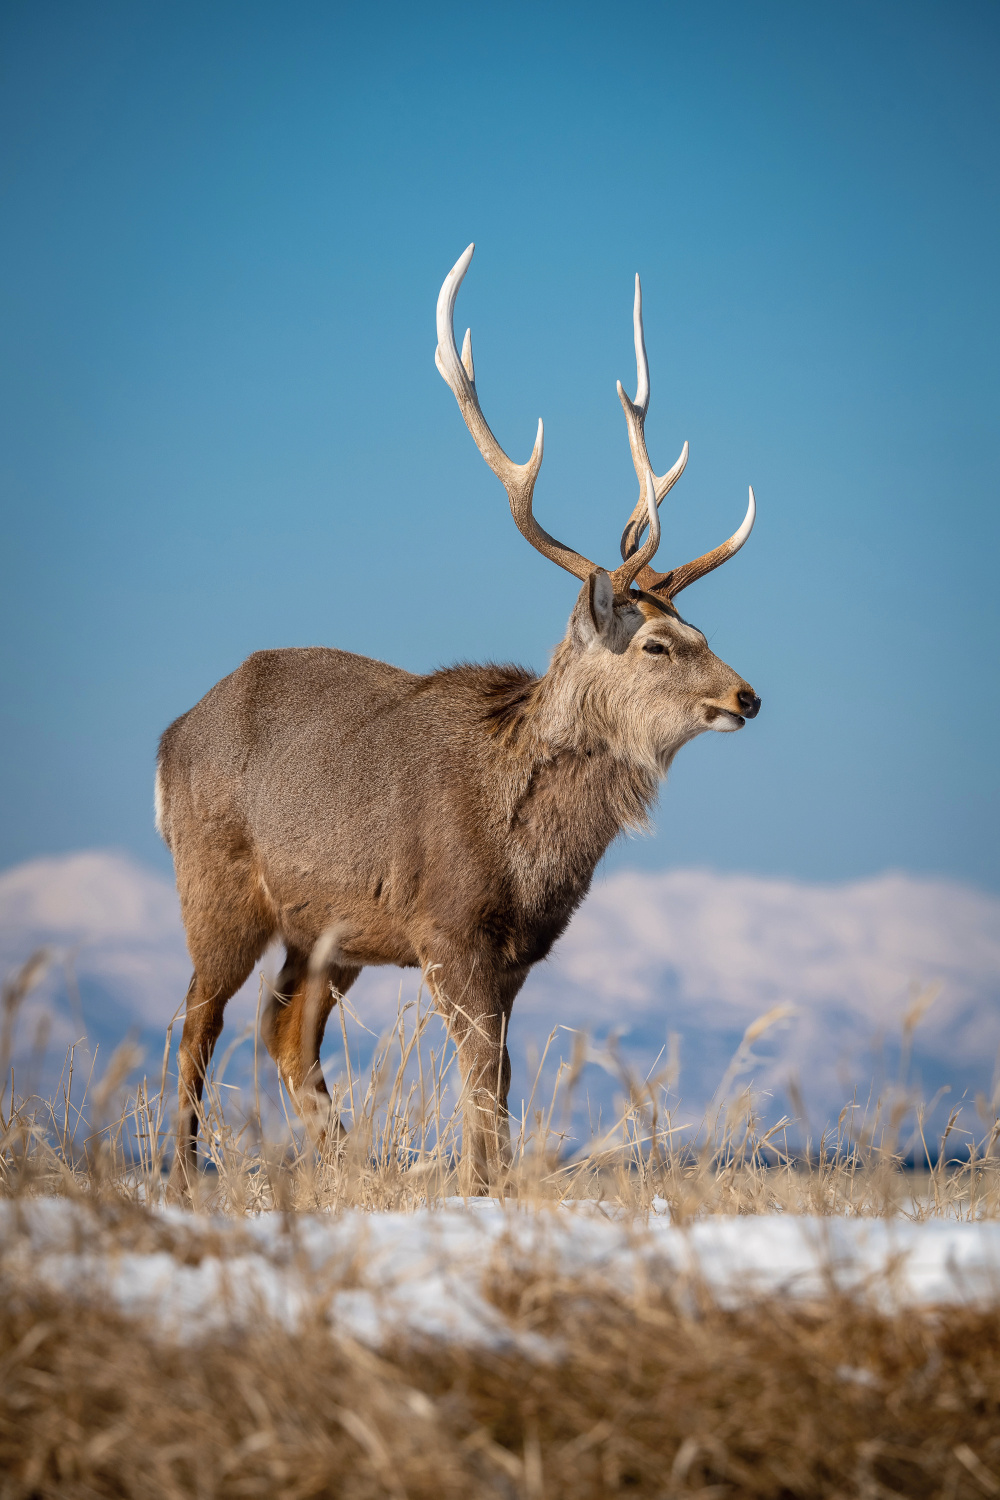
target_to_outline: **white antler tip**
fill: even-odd
[[[642,299],[640,278],[636,272],[635,283],[635,293],[633,319],[634,341],[637,370],[637,387],[634,405],[644,418],[647,410],[649,397],[649,385],[648,362],[645,349],[642,313]]]
[[[733,552],[739,550],[750,535],[754,525],[756,516],[756,505],[753,487],[749,486],[748,508],[743,522],[733,539]]]
[[[455,301],[475,249],[474,241],[466,249],[456,262],[442,284],[437,301],[436,318],[438,345],[435,356],[436,367],[456,395],[464,382],[460,367],[466,363],[459,358],[454,339],[453,316]],[[472,381],[473,377],[466,369],[466,378]],[[468,358],[471,364],[471,350]]]
[[[474,241],[466,249],[455,263],[445,279],[440,292],[438,302],[438,315],[444,309],[450,318],[458,290],[471,262],[475,247]]]

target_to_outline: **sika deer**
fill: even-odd
[[[531,966],[546,956],[586,893],[599,858],[622,829],[643,826],[657,789],[679,748],[704,730],[734,731],[759,712],[760,699],[673,606],[677,593],[739,551],[755,522],[753,491],[744,523],[728,542],[683,567],[659,574],[650,565],[660,539],[659,504],[686,467],[688,447],[663,477],[653,475],[643,434],[649,391],[638,276],[633,310],[638,389],[633,403],[618,384],[640,490],[621,542],[622,563],[610,573],[551,537],[533,517],[532,497],[544,450],[542,421],[527,465],[513,464],[497,443],[479,406],[469,332],[460,357],[453,337],[453,304],[474,252],[470,245],[445,280],[437,303],[437,364],[485,461],[504,484],[518,529],[534,547],[583,582],[566,631],[543,677],[512,666],[460,666],[421,676],[341,651],[318,647],[257,652],[166,730],[160,744],[157,780],[158,827],[172,852],[193,969],[179,1054],[179,1122],[174,1174],[182,1188],[195,1164],[196,1105],[227,1003],[275,937],[284,943],[287,956],[263,1025],[266,1042],[297,1108],[317,1134],[333,1124],[318,1051],[329,1011],[366,964],[419,967],[456,1040],[465,1087],[464,1148],[471,1186],[482,1191],[502,1173],[509,1149],[506,1107],[510,1072],[505,1037],[513,1003]]]

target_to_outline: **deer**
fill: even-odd
[[[640,493],[620,539],[621,563],[609,571],[552,537],[533,516],[533,492],[543,459],[543,421],[526,464],[513,463],[494,437],[480,406],[469,330],[459,355],[454,334],[454,304],[475,250],[472,244],[445,277],[437,303],[437,366],[481,455],[506,490],[513,521],[530,545],[582,584],[565,632],[542,676],[513,665],[454,665],[422,675],[329,647],[258,650],[166,729],[159,743],[155,791],[157,828],[171,851],[192,968],[178,1057],[178,1121],[171,1180],[184,1193],[197,1167],[197,1122],[203,1086],[226,1006],[274,940],[285,946],[284,963],[264,1006],[260,1031],[291,1101],[317,1142],[342,1135],[319,1060],[328,1015],[367,965],[417,968],[454,1041],[462,1082],[462,1167],[468,1192],[487,1193],[503,1180],[510,1163],[508,1031],[513,1004],[531,968],[547,956],[586,894],[600,858],[623,830],[645,830],[657,791],[680,748],[704,732],[737,732],[761,710],[755,689],[711,651],[704,634],[677,612],[677,594],[737,554],[751,533],[757,511],[752,487],[744,521],[726,543],[665,573],[651,567],[661,539],[660,506],[688,464],[688,443],[666,474],[652,472],[644,432],[650,389],[638,274],[632,313],[638,387],[633,401],[617,383]]]

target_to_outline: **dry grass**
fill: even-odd
[[[111,1308],[59,1294],[40,1282],[8,1239],[0,1267],[0,1500],[42,1497],[457,1497],[750,1496],[967,1497],[1000,1494],[1000,1307],[983,1305],[895,1312],[834,1291],[815,1305],[769,1300],[727,1311],[707,1295],[679,1300],[653,1285],[625,1292],[543,1265],[487,1267],[487,1292],[516,1328],[548,1336],[555,1360],[448,1343],[384,1345],[377,1354],[330,1327],[328,1284],[295,1334],[261,1315],[251,1327],[180,1344]],[[567,1159],[558,1123],[582,1066],[579,1052],[561,1069],[555,1096],[525,1104],[506,1192],[524,1206],[585,1197],[641,1218],[658,1197],[680,1223],[702,1214],[792,1212],[1000,1218],[994,1122],[953,1166],[931,1145],[923,1177],[902,1171],[900,1128],[911,1102],[899,1088],[867,1112],[850,1107],[806,1160],[787,1150],[787,1121],[765,1129],[748,1094],[726,1099],[697,1139],[678,1131],[664,1103],[669,1078],[622,1080],[623,1111],[614,1131]],[[272,1208],[285,1211],[432,1207],[457,1191],[457,1110],[442,1107],[454,1055],[430,1046],[425,1017],[405,1013],[364,1081],[352,1073],[338,1100],[355,1125],[347,1148],[316,1155],[293,1130],[266,1132],[259,1107],[230,1122],[218,1080],[207,1090],[203,1126],[211,1168],[198,1182],[199,1206],[236,1217]],[[180,1257],[193,1253],[181,1230],[155,1212],[170,1145],[167,1072],[121,1097],[133,1060],[123,1052],[79,1105],[67,1080],[58,1101],[0,1099],[0,1198],[64,1194],[95,1205],[115,1247],[158,1246]],[[6,991],[0,1046],[8,1045],[19,1001],[32,976],[26,971]]]
[[[332,1335],[322,1319],[308,1320],[297,1335],[263,1321],[252,1332],[179,1347],[106,1310],[71,1308],[65,1299],[8,1287],[0,1311],[0,1494],[7,1500],[31,1497],[322,1496],[684,1496],[970,1496],[1000,1493],[1000,1313],[996,1308],[889,1316],[836,1297],[810,1309],[767,1302],[735,1313],[709,1304],[683,1314],[662,1294],[627,1300],[548,1278],[526,1277],[496,1290],[526,1325],[556,1335],[563,1351],[557,1365],[450,1345],[373,1352]]]
[[[833,1127],[802,1149],[795,1123],[785,1116],[768,1125],[752,1090],[732,1087],[753,1044],[786,1013],[780,1006],[750,1025],[705,1119],[695,1128],[679,1125],[669,1103],[676,1080],[672,1064],[640,1081],[610,1052],[603,1063],[621,1077],[621,1109],[612,1128],[572,1150],[569,1124],[583,1065],[596,1051],[576,1033],[571,1058],[559,1062],[550,1095],[540,1099],[542,1074],[556,1033],[550,1035],[527,1100],[510,1120],[514,1159],[502,1187],[505,1196],[526,1206],[582,1198],[604,1202],[620,1213],[647,1216],[656,1200],[680,1223],[704,1214],[783,1212],[976,1219],[1000,1217],[1000,1117],[983,1101],[951,1112],[939,1140],[927,1138],[928,1110],[907,1089],[904,1075],[864,1103],[850,1101]],[[334,1109],[350,1127],[349,1138],[315,1150],[282,1094],[279,1119],[262,1108],[256,1049],[251,1108],[226,1107],[224,1075],[237,1038],[207,1082],[199,1123],[205,1169],[193,1186],[196,1208],[240,1216],[268,1210],[412,1209],[461,1194],[460,1153],[462,1104],[454,1049],[432,1029],[440,1022],[418,1002],[401,1007],[394,1029],[382,1039],[366,1077],[359,1075],[344,1032],[344,1073],[332,1087]],[[121,1047],[96,1085],[89,1080],[75,1100],[73,1054],[69,1054],[55,1099],[15,1099],[0,1085],[0,1198],[26,1193],[108,1195],[153,1205],[160,1201],[173,1144],[172,1109],[177,1083],[169,1073],[169,1031],[158,1076],[125,1090],[139,1060],[128,1044]],[[17,1009],[40,972],[38,954],[5,986],[0,1012],[0,1080],[5,1080]],[[903,1065],[928,997],[917,995],[904,1024]],[[924,1168],[906,1170],[915,1155]]]

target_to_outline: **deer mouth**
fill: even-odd
[[[705,716],[707,725],[718,732],[733,732],[743,728],[746,722],[745,718],[738,713],[715,704],[705,704]]]

